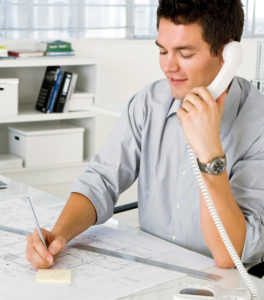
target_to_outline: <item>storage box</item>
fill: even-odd
[[[9,149],[10,153],[22,158],[24,161],[24,167],[45,166],[59,164],[65,164],[79,162],[83,161],[83,138],[84,128],[77,127],[66,124],[41,123],[37,122],[38,123],[29,123],[8,128],[9,132]]]
[[[18,87],[19,79],[17,78],[0,78],[0,115],[17,115],[18,111]]]
[[[68,101],[67,111],[83,111],[90,110],[90,105],[94,104],[95,94],[91,93],[77,92],[79,93],[73,93],[71,97]]]
[[[23,160],[20,158],[10,154],[1,154],[0,157],[0,170],[10,170],[22,168]]]

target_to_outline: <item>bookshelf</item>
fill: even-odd
[[[61,66],[63,71],[78,73],[78,77],[76,89],[85,93],[92,93],[96,96],[98,80],[98,63],[95,58],[80,56],[72,56],[68,57],[43,57],[21,58],[0,61],[0,78],[19,78],[18,100],[19,102],[17,115],[4,115],[0,116],[0,155],[9,153],[8,144],[8,127],[17,124],[40,122],[46,122],[65,123],[82,127],[85,129],[84,136],[84,157],[82,163],[69,164],[27,168],[23,167],[18,169],[0,169],[0,174],[4,175],[31,185],[38,185],[60,183],[73,181],[84,169],[88,161],[94,153],[95,125],[95,113],[91,111],[87,111],[60,113],[52,113],[46,114],[35,110],[34,108],[39,92],[45,71],[47,66]]]

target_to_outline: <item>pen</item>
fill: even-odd
[[[47,246],[44,239],[41,231],[40,228],[37,218],[37,217],[34,210],[30,197],[27,197],[27,199],[30,205],[34,220],[35,224],[36,227],[40,238],[42,242],[46,248],[47,250]]]

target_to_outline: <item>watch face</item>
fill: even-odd
[[[214,174],[221,174],[223,171],[225,167],[224,162],[220,159],[216,159],[215,162],[214,160],[210,166],[210,171]]]

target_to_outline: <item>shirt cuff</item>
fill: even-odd
[[[73,184],[70,190],[71,193],[76,192],[74,193],[79,193],[83,195],[89,199],[91,201],[95,208],[97,216],[97,220],[95,224],[93,225],[97,225],[105,223],[108,219],[112,217],[114,209],[114,206],[112,200],[106,193],[100,192],[91,186],[82,182],[78,180],[73,183]]]

